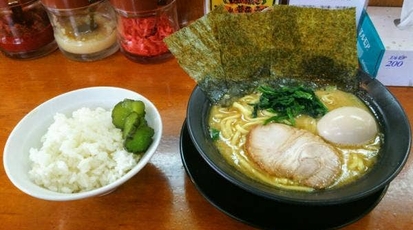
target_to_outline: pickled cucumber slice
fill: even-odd
[[[125,119],[125,121],[122,135],[124,139],[128,137],[133,135],[137,128],[140,124],[143,118],[144,121],[145,119],[135,112],[131,112]]]
[[[112,111],[112,121],[115,126],[116,127],[122,129],[124,128],[125,122],[126,117],[128,117],[130,113],[134,112],[143,117],[145,116],[145,104],[141,101],[139,100],[125,99],[124,100],[120,102],[115,105]]]
[[[145,110],[145,104],[139,100],[125,99],[115,105],[112,111],[112,123],[118,128],[122,130],[123,142],[125,150],[137,154],[144,152],[147,150],[153,141],[154,129],[149,126],[145,118],[146,111]]]
[[[148,149],[151,144],[153,140],[152,138],[154,134],[154,130],[151,127],[147,126],[139,126],[133,134],[132,136],[126,138],[124,144],[125,149],[130,152],[136,153],[140,153],[144,152]]]
[[[142,101],[136,100],[129,100],[129,105],[132,109],[132,111],[137,113],[138,114],[143,117],[145,116],[145,105]]]

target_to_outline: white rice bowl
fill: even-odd
[[[81,199],[89,197],[107,194],[134,176],[147,164],[159,145],[162,133],[162,124],[160,115],[155,106],[147,99],[141,95],[129,90],[113,87],[92,87],[69,92],[56,97],[38,106],[24,117],[11,132],[4,149],[3,162],[6,173],[12,183],[23,192],[40,199],[61,201]],[[123,148],[123,143],[120,130],[115,128],[111,123],[110,112],[114,105],[126,98],[144,101],[146,108],[146,119],[155,132],[153,142],[147,151],[141,156],[126,152]]]
[[[30,158],[32,162],[32,168],[29,172],[29,177],[37,184],[53,191],[68,193],[83,192],[98,188],[109,184],[120,178],[135,166],[139,160],[139,155],[127,152],[123,147],[122,142],[123,142],[121,130],[116,128],[112,123],[111,112],[100,107],[93,109],[84,107],[73,112],[71,118],[59,113],[54,116],[54,122],[48,129],[47,133],[43,136],[41,140],[43,144],[40,149],[34,148],[30,148]]]

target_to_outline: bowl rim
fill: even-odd
[[[402,106],[390,91],[376,79],[373,79],[362,71],[359,91],[363,94],[357,96],[371,97],[373,94],[381,99],[387,97],[392,99],[392,106],[400,110],[399,123],[405,125],[397,132],[402,132],[406,136],[404,140],[406,143],[403,157],[398,162],[391,174],[374,186],[370,186],[367,190],[351,189],[347,189],[353,184],[365,185],[367,176],[378,167],[373,167],[371,171],[353,183],[348,185],[333,189],[314,192],[303,195],[298,192],[279,189],[265,185],[256,181],[250,184],[253,180],[244,175],[239,176],[232,171],[239,171],[231,166],[232,170],[220,168],[220,163],[213,159],[209,154],[204,151],[205,143],[202,142],[211,140],[206,129],[206,120],[193,115],[194,112],[202,110],[201,114],[209,114],[208,107],[212,104],[203,91],[198,85],[195,87],[188,102],[187,117],[186,121],[191,139],[199,153],[208,164],[224,178],[239,187],[250,192],[275,201],[282,202],[295,203],[311,205],[329,205],[349,202],[363,198],[375,192],[389,184],[401,171],[407,160],[410,152],[412,135],[409,121]],[[333,193],[338,190],[343,191],[349,191],[346,196],[336,197]],[[200,124],[204,130],[199,131],[193,129],[193,127],[199,128]],[[372,100],[372,98],[363,98],[365,99]],[[218,150],[214,149],[215,155]],[[376,103],[373,99],[372,103]]]
[[[160,143],[162,135],[163,128],[161,115],[155,105],[148,99],[142,95],[134,91],[124,88],[109,86],[94,86],[77,89],[60,94],[45,101],[38,105],[24,116],[11,131],[8,137],[4,148],[3,161],[3,165],[7,176],[14,186],[23,192],[33,197],[45,200],[58,201],[64,201],[77,200],[95,196],[101,196],[111,192],[137,174],[151,159]],[[92,190],[76,193],[64,193],[52,191],[35,184],[30,179],[31,185],[29,186],[23,182],[19,175],[16,175],[17,171],[11,167],[12,156],[13,148],[16,144],[16,140],[17,136],[36,114],[43,110],[55,110],[52,106],[64,101],[68,98],[79,99],[79,96],[83,96],[88,93],[91,94],[101,94],[114,95],[121,94],[129,98],[142,100],[145,104],[147,109],[149,108],[153,121],[152,127],[156,130],[151,146],[142,156],[135,166],[120,178],[109,184]],[[67,110],[71,112],[86,106],[80,106]],[[50,117],[53,121],[53,116],[60,111],[55,111]],[[110,103],[103,99],[99,102],[103,103]],[[87,104],[90,99],[86,99],[84,103]],[[94,108],[103,106],[97,105],[93,105]],[[35,187],[36,191],[31,190]],[[64,109],[61,106],[60,110]]]

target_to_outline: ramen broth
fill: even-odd
[[[295,190],[308,191],[315,190],[312,188],[303,186],[289,179],[272,176],[258,167],[248,156],[244,150],[244,145],[246,141],[246,137],[250,129],[255,125],[261,124],[275,114],[263,110],[259,111],[255,118],[252,117],[253,107],[252,105],[258,102],[260,94],[256,93],[242,97],[229,107],[223,107],[216,105],[212,106],[209,117],[209,122],[210,130],[219,130],[219,137],[215,142],[216,147],[226,160],[232,165],[248,176],[254,179],[276,187]],[[377,156],[382,142],[382,136],[379,132],[372,141],[366,144],[359,146],[341,146],[329,143],[338,150],[342,164],[342,171],[334,183],[327,188],[337,187],[351,182],[362,176],[371,169],[377,160]],[[355,95],[335,89],[330,89],[326,90],[319,90],[315,92],[320,99],[329,111],[339,107],[348,106],[358,107],[370,112],[369,108]],[[295,127],[307,130],[317,135],[317,119],[304,115],[299,115],[296,119]]]

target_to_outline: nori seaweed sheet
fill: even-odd
[[[270,42],[272,38],[271,31],[273,27],[262,23],[270,20],[269,14],[262,13],[254,14],[250,13],[248,14],[226,14],[221,21],[217,31],[220,44],[222,66],[227,76],[226,77],[227,80],[240,81],[254,79],[255,75],[263,68],[269,68],[271,59],[270,56],[273,49],[273,44]],[[262,26],[268,27],[263,30]]]
[[[278,59],[273,60],[272,71],[274,73],[280,72],[285,77],[292,77],[300,79],[304,81],[312,81],[322,85],[336,85],[343,89],[352,90],[356,88],[358,84],[356,75],[359,67],[358,63],[356,43],[357,43],[357,35],[355,17],[355,8],[335,9],[326,9],[281,6],[273,8],[273,15],[279,20],[284,17],[283,25],[288,26],[289,30],[283,29],[274,34],[274,38],[283,40],[275,42],[284,50],[275,55]],[[288,17],[285,17],[287,11]],[[283,57],[287,57],[285,61]]]
[[[207,15],[202,17],[194,22],[189,26],[181,29],[172,35],[165,38],[164,40],[172,54],[176,57],[181,67],[193,78],[212,101],[218,101],[228,89],[225,79],[225,73],[222,67],[221,60],[220,43],[217,38],[216,28],[216,23],[220,20],[219,15],[226,12],[223,8],[217,7],[216,9]]]
[[[356,89],[358,85],[357,72],[359,68],[358,64],[356,43],[357,35],[354,8],[338,9],[322,9],[281,5],[277,5],[264,12],[238,14],[228,13],[221,7],[216,7],[213,11],[165,39],[169,49],[174,54],[182,68],[196,81],[212,102],[224,104],[231,102],[231,98],[235,99],[252,91],[260,84],[284,84],[292,82],[302,82],[319,86],[335,85],[339,88],[349,91]]]

